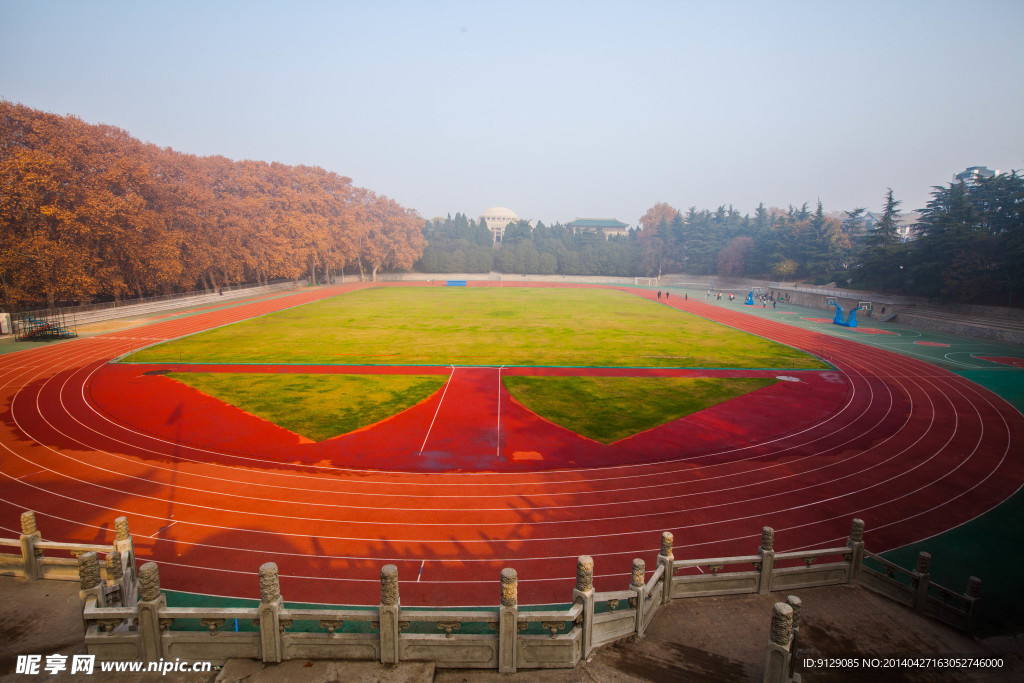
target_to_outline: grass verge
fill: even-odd
[[[519,402],[542,417],[593,440],[608,444],[772,384],[778,381],[773,378],[691,378],[508,376],[503,380],[506,387]]]
[[[200,391],[314,441],[320,441],[365,427],[405,410],[427,398],[443,386],[448,376],[258,373],[186,373],[174,372],[167,376]]]

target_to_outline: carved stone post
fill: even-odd
[[[761,543],[759,548],[760,562],[759,594],[766,594],[771,591],[772,575],[774,566],[775,554],[773,546],[774,540],[774,530],[770,527],[766,526],[762,528]]]
[[[26,511],[21,514],[21,524],[22,532],[20,536],[20,540],[25,576],[29,581],[41,578],[42,572],[41,560],[43,556],[43,550],[36,548],[36,544],[41,541],[41,534],[37,529],[34,511]]]
[[[663,585],[662,604],[668,604],[672,598],[672,586],[674,577],[673,566],[674,559],[673,550],[673,546],[674,538],[672,532],[662,532],[661,548],[657,560],[658,565],[664,567],[663,578]]]
[[[976,618],[980,597],[981,581],[979,577],[969,577],[967,587],[964,595],[967,599],[967,623],[966,625],[968,633],[973,633],[976,623]]]
[[[498,669],[500,673],[516,673],[517,657],[518,627],[518,578],[516,570],[511,568],[504,568],[501,572],[501,589],[499,613],[499,632]]]
[[[101,607],[105,606],[103,586],[101,579],[101,572],[97,553],[93,551],[88,551],[80,554],[78,558],[78,569],[80,584],[80,600],[82,607],[91,598],[95,598],[97,605]]]
[[[792,638],[790,646],[790,657],[788,674],[791,680],[795,677],[795,670],[796,660],[793,656],[798,650],[798,644],[800,629],[800,619],[802,606],[802,602],[800,598],[790,594],[785,601],[793,609],[792,634]]]
[[[786,602],[792,609],[792,629],[794,634],[798,633],[800,625],[800,615],[802,606],[802,602],[800,598],[793,595],[788,595],[786,601]]]
[[[282,652],[280,614],[283,604],[283,599],[280,591],[278,566],[273,561],[262,564],[259,570],[260,600],[258,610],[260,629],[261,654],[263,662],[278,663],[282,661]]]
[[[398,570],[396,565],[390,564],[384,566],[381,570],[380,580],[381,584],[381,603],[379,607],[379,626],[381,653],[381,662],[385,664],[397,664],[400,659],[399,637],[400,633],[400,602],[398,580]]]
[[[846,544],[850,551],[848,577],[847,583],[859,583],[864,554],[864,543],[863,539],[865,526],[863,520],[856,518],[852,520],[850,533]]]
[[[789,604],[779,602],[774,605],[773,610],[770,634],[766,649],[766,656],[763,679],[763,683],[786,683],[791,680],[790,675],[790,666],[793,619],[793,609]]]
[[[578,556],[576,585],[573,592],[573,601],[581,603],[583,607],[582,614],[582,658],[588,658],[593,650],[594,590],[593,580],[594,562],[591,556]]]
[[[928,586],[930,582],[930,570],[931,554],[921,551],[918,556],[917,563],[913,575],[912,583],[916,591],[913,606],[915,611],[923,613],[926,607]]]
[[[140,647],[143,660],[148,662],[157,661],[163,657],[161,628],[159,611],[166,608],[166,598],[160,589],[160,583],[158,565],[153,562],[147,562],[139,569],[139,594],[136,609],[140,634]]]
[[[646,570],[644,559],[637,558],[632,561],[632,570],[630,588],[635,594],[635,632],[638,638],[642,638],[645,618],[644,612],[645,608],[644,583]]]
[[[136,582],[136,567],[133,541],[130,532],[127,518],[122,516],[115,519],[114,523],[115,529],[115,537],[114,548],[120,553],[125,576],[125,583],[131,590],[131,594],[124,597],[124,605],[133,604],[137,596],[133,593]]]
[[[120,553],[115,550],[107,555],[105,560],[106,570],[106,589],[109,595],[116,596],[117,603],[121,606],[125,606],[124,598],[125,590],[121,557]]]

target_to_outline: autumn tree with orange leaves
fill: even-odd
[[[88,124],[72,116],[58,116],[0,100],[0,303],[5,309],[168,293],[198,288],[213,289],[245,282],[267,283],[270,279],[309,277],[313,284],[331,281],[335,272],[356,271],[375,278],[382,269],[407,269],[421,256],[424,245],[420,218],[392,200],[353,186],[350,179],[320,168],[189,155],[143,143],[116,127]]]

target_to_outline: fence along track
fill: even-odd
[[[719,558],[675,559],[672,534],[664,531],[656,567],[648,578],[644,560],[634,559],[627,589],[597,592],[594,586],[594,562],[590,556],[579,556],[571,604],[553,609],[518,606],[518,574],[511,568],[501,570],[499,605],[485,608],[401,608],[397,566],[388,564],[381,569],[381,599],[379,605],[347,608],[288,608],[283,601],[276,563],[266,563],[259,569],[260,601],[256,607],[169,608],[161,590],[157,563],[147,561],[136,573],[134,549],[126,518],[115,519],[116,540],[112,546],[43,542],[32,512],[24,512],[20,539],[0,539],[0,547],[20,547],[21,555],[0,552],[0,574],[79,581],[87,650],[102,660],[208,660],[219,664],[234,657],[276,662],[296,659],[369,660],[392,664],[405,660],[433,661],[437,667],[496,669],[500,672],[545,668],[573,668],[598,647],[632,636],[641,637],[660,607],[672,600],[716,595],[757,594],[854,583],[969,633],[974,630],[981,581],[972,576],[963,594],[930,582],[930,555],[922,552],[913,571],[902,568],[864,549],[864,522],[855,518],[845,546],[789,552],[774,551],[774,530],[764,526],[756,554]],[[790,605],[776,605],[767,657],[772,672],[789,672],[794,618],[783,610],[800,608],[791,598]],[[46,550],[79,555],[76,559],[46,556]],[[789,631],[774,624],[789,619]],[[99,552],[107,552],[105,566],[99,563]]]

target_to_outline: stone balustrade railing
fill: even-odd
[[[634,559],[626,589],[596,592],[592,557],[579,556],[571,605],[553,610],[518,606],[518,575],[513,568],[502,569],[497,590],[500,597],[497,607],[465,608],[401,607],[397,566],[385,565],[380,572],[381,596],[379,605],[359,608],[288,608],[281,594],[276,564],[267,562],[259,569],[260,601],[254,608],[169,608],[160,586],[158,564],[148,561],[134,574],[134,556],[125,518],[117,518],[118,539],[108,556],[105,575],[96,550],[84,550],[77,559],[88,651],[101,659],[154,661],[182,659],[222,662],[236,657],[278,662],[295,659],[369,660],[390,664],[406,660],[432,660],[438,667],[495,669],[501,672],[545,668],[571,668],[602,645],[630,636],[641,637],[661,605],[671,600],[702,596],[783,591],[828,585],[857,584],[963,630],[973,631],[981,585],[973,576],[962,595],[930,581],[930,555],[922,552],[913,571],[905,569],[863,549],[864,522],[855,519],[844,547],[781,552],[774,551],[774,530],[764,526],[756,554],[721,558],[675,559],[672,533],[664,532],[655,568],[648,578],[645,560]],[[799,598],[790,595],[788,603],[775,606],[771,639],[767,646],[765,680],[790,681],[792,644],[798,627]],[[43,578],[49,561],[39,549],[79,550],[79,545],[42,542],[31,518],[23,515],[22,558],[8,554],[0,568],[20,564],[24,577]]]
[[[0,575],[22,576],[30,580],[46,579],[67,580],[80,580],[84,562],[89,569],[95,564],[96,576],[102,580],[106,604],[132,605],[135,601],[136,583],[134,546],[126,517],[118,517],[114,522],[115,540],[112,545],[87,544],[44,541],[38,529],[34,512],[28,510],[21,515],[21,536],[17,539],[0,539],[0,548],[15,547],[20,549],[20,554],[0,552]],[[47,554],[47,550],[62,553],[56,556]],[[98,559],[102,554],[104,560],[101,564]]]

